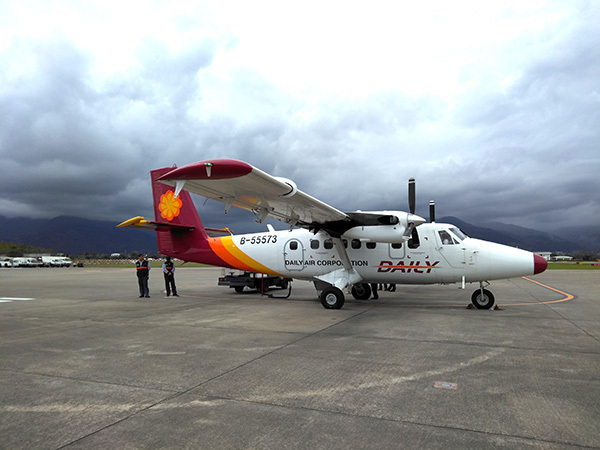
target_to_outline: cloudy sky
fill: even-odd
[[[438,217],[452,214],[470,222],[500,221],[549,231],[570,224],[600,224],[600,1],[442,1],[420,2],[382,1],[214,1],[0,1],[0,216],[45,218],[68,215],[119,222],[136,215],[152,216],[149,171],[155,168],[223,157],[244,160],[271,174],[294,179],[300,189],[342,210],[407,209],[407,178],[417,178],[418,213],[426,217],[428,200],[436,199]],[[228,223],[220,205],[197,201],[206,226]]]

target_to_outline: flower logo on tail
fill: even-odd
[[[170,190],[161,196],[160,200],[159,209],[161,213],[161,217],[166,219],[169,221],[178,216],[180,212],[182,206],[182,202],[180,198],[175,198],[173,191]]]

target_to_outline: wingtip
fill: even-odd
[[[216,159],[201,161],[176,168],[159,177],[158,180],[174,180],[197,179],[223,179],[240,177],[248,174],[254,169],[252,165],[242,161],[231,159]]]

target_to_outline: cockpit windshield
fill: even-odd
[[[458,228],[456,227],[452,227],[454,228],[450,228],[450,231],[457,237],[462,241],[468,237],[465,233]]]

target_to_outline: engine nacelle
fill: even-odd
[[[410,239],[412,228],[426,222],[425,219],[415,215],[400,211],[394,212],[361,212],[353,213],[351,216],[359,221],[361,217],[365,217],[370,220],[364,220],[363,225],[355,226],[349,229],[343,233],[343,237],[350,239],[356,239],[384,243],[402,243]],[[372,218],[378,219],[373,222]]]
[[[358,240],[386,243],[402,243],[407,240],[404,236],[405,227],[397,225],[380,225],[378,226],[354,227],[344,233],[343,237],[349,239],[360,239]]]

